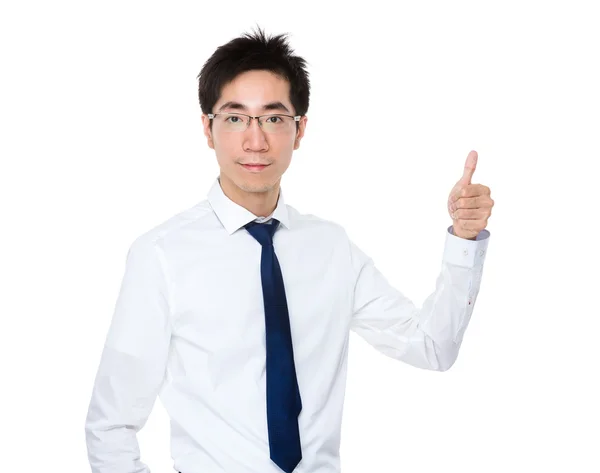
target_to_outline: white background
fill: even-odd
[[[462,174],[464,162],[471,148],[480,154],[473,182],[489,186],[496,204],[488,225],[491,235],[479,298],[456,365],[445,374],[420,370],[385,357],[352,333],[341,452],[343,473],[386,472],[600,472],[599,341],[598,177],[600,116],[599,17],[592,2],[406,2],[372,1],[352,6],[345,2],[83,2],[2,2],[0,13],[1,298],[1,471],[89,472],[83,427],[93,381],[123,272],[127,248],[137,235],[203,199],[219,170],[202,134],[195,76],[216,47],[259,25],[270,34],[289,32],[292,48],[308,60],[312,91],[306,135],[282,182],[287,202],[299,210],[339,222],[395,286],[420,305],[434,288],[449,220],[446,207],[447,194]],[[139,437],[143,459],[155,473],[172,472],[166,415],[159,401]]]

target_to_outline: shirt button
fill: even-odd
[[[464,248],[463,253],[466,257],[468,255],[468,251],[469,250],[465,249]]]
[[[479,252],[479,256],[483,256],[484,254],[484,250],[480,250]]]

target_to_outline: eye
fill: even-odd
[[[284,120],[282,118],[282,117],[274,115],[275,116],[270,116],[267,118],[267,122],[274,123],[274,124],[279,123]]]

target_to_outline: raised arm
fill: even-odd
[[[354,305],[351,329],[385,355],[420,368],[441,371],[449,369],[457,358],[462,339],[471,317],[480,286],[482,271],[490,233],[486,230],[480,233],[475,241],[460,238],[450,233],[450,227],[446,235],[446,241],[440,273],[437,278],[435,290],[425,300],[422,308],[417,308],[414,303],[389,283],[376,267],[372,259],[351,242],[351,250],[353,266],[355,271],[354,290]]]

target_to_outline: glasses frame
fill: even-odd
[[[295,122],[299,122],[302,116],[295,116],[279,113],[268,114],[257,116],[253,116],[241,113],[235,112],[223,112],[221,113],[214,113],[216,114],[208,113],[207,115],[210,120],[214,119],[217,115],[238,115],[243,116],[249,118],[246,123],[246,128],[242,131],[246,131],[250,126],[252,122],[252,119],[256,119],[258,123],[260,128],[264,131],[261,123],[260,118],[274,116],[283,116],[293,118]]]

